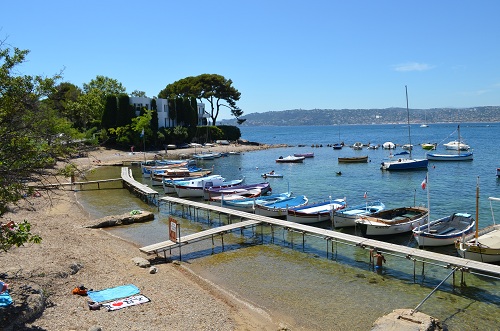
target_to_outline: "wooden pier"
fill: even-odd
[[[137,195],[142,197],[144,201],[157,205],[158,205],[158,201],[159,193],[148,186],[137,181],[133,178],[131,169],[127,167],[121,167],[121,178],[123,181],[123,186],[129,189],[129,190]]]
[[[222,232],[250,225],[254,226],[258,224],[274,226],[279,226],[289,231],[294,231],[300,233],[305,237],[306,234],[322,238],[333,243],[342,243],[351,245],[366,249],[380,250],[400,255],[404,258],[415,261],[420,258],[424,262],[434,261],[446,268],[455,268],[463,272],[474,272],[499,277],[500,275],[500,266],[447,255],[399,245],[325,229],[254,214],[211,205],[204,203],[172,197],[164,197],[159,200],[172,204],[180,204],[189,208],[201,209],[205,210],[237,217],[245,221],[235,223],[228,226],[227,230],[222,226],[219,231]],[[176,243],[168,241],[139,248],[142,252],[150,254],[163,251],[211,236],[216,233],[218,228],[214,228],[184,237]]]

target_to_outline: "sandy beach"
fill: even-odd
[[[53,190],[27,199],[3,217],[2,222],[10,220],[17,222],[27,219],[32,225],[32,232],[42,236],[42,244],[29,244],[0,253],[0,279],[9,284],[14,307],[3,309],[0,324],[0,330],[226,330],[283,330],[288,329],[269,314],[230,294],[197,276],[181,263],[165,263],[144,255],[131,243],[111,235],[104,230],[84,228],[90,220],[87,212],[80,207],[72,190]],[[109,312],[104,309],[90,310],[88,306],[89,297],[72,294],[73,288],[82,285],[90,289],[99,290],[118,286],[133,283],[151,302]],[[99,166],[155,158],[177,158],[194,153],[194,149],[171,150],[145,153],[98,148],[84,157],[71,159],[84,172]],[[210,147],[210,151],[238,151],[243,152],[275,147],[275,146],[232,145]],[[151,274],[148,268],[140,268],[131,261],[135,257],[148,258],[157,269],[157,273]],[[62,182],[68,182],[69,178],[58,178]]]

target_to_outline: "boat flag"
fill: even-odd
[[[367,192],[365,191],[364,196],[365,200],[367,197]]]
[[[422,189],[425,190],[427,185],[427,174],[426,176],[422,182],[421,185]]]

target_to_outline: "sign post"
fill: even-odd
[[[179,259],[180,261],[182,257],[181,252],[181,246],[179,242],[178,243],[178,239],[180,236],[180,226],[174,218],[170,217],[169,218],[169,238],[171,241],[179,244]]]

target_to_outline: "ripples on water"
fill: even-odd
[[[268,229],[258,227],[254,230],[244,230],[244,237],[238,234],[224,236],[224,253],[219,239],[213,249],[210,239],[182,248],[182,259],[191,262],[190,267],[202,276],[272,313],[296,329],[313,330],[338,329],[367,330],[378,317],[399,308],[414,308],[451,271],[426,264],[423,278],[421,262],[416,264],[416,283],[411,261],[386,254],[387,261],[385,274],[381,276],[371,272],[368,251],[339,244],[335,261],[328,252],[324,240],[307,236],[303,247],[301,235],[279,230],[272,237]],[[296,194],[305,194],[312,201],[344,197],[352,204],[362,203],[364,192],[371,198],[379,198],[390,208],[406,205],[427,205],[427,194],[420,187],[426,171],[398,173],[381,172],[379,163],[388,156],[387,151],[379,150],[352,151],[349,147],[336,152],[325,144],[338,142],[339,127],[285,127],[281,128],[242,128],[243,138],[264,143],[321,144],[326,147],[293,147],[246,153],[199,164],[230,179],[245,176],[247,182],[263,181],[259,174],[272,170],[285,174],[283,179],[269,179],[275,193],[291,190]],[[475,213],[476,179],[480,176],[480,223],[483,227],[492,223],[487,196],[499,196],[499,182],[494,176],[500,150],[498,124],[484,125],[462,125],[462,134],[474,148],[475,158],[472,162],[443,163],[429,164],[429,182],[432,219],[460,211]],[[500,325],[500,293],[498,281],[466,274],[465,278],[468,288],[451,288],[451,278],[422,306],[421,310],[444,321],[450,330],[495,329]],[[158,213],[153,222],[112,229],[113,233],[142,245],[166,240],[169,209],[163,205],[159,213],[156,208],[146,205],[125,190],[82,191],[79,197],[85,207],[95,218],[122,213],[135,209],[145,209]],[[392,141],[398,144],[408,143],[403,126],[389,126],[340,127],[341,138],[350,145],[356,141],[378,143]],[[182,218],[181,208],[174,208],[173,213],[181,222],[181,234],[185,235],[227,222],[224,216],[211,215],[209,223],[206,212],[199,212],[196,217]],[[412,128],[412,143],[440,142],[454,130],[455,125],[431,125],[430,129]],[[315,153],[315,157],[302,164],[275,164],[276,157],[307,151]],[[368,164],[337,164],[337,156],[366,155],[371,159]],[[105,168],[94,174],[100,178],[114,178],[119,175],[119,168]],[[408,233],[391,239],[395,243],[413,246],[414,242]],[[413,157],[424,157],[423,152],[416,145]],[[456,255],[452,247],[436,250]],[[134,168],[135,179],[141,179],[139,168]],[[456,273],[455,283],[459,283],[460,273]],[[329,228],[328,222],[319,226]],[[337,176],[336,171],[341,171],[343,176]]]

